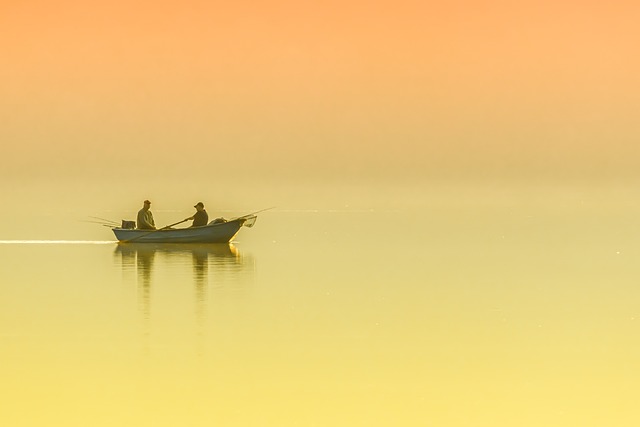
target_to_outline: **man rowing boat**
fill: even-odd
[[[193,220],[191,227],[196,227],[203,226],[208,224],[208,215],[202,202],[198,202],[194,207],[197,211],[194,215],[190,217],[185,219],[185,221],[189,220]]]

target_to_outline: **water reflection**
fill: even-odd
[[[145,320],[146,334],[150,333],[152,312],[152,300],[182,301],[186,287],[182,286],[187,281],[192,282],[194,299],[193,312],[201,333],[206,319],[209,295],[211,291],[235,290],[242,289],[250,280],[254,267],[253,258],[244,255],[232,244],[168,244],[130,243],[117,245],[114,254],[115,261],[120,264],[126,282],[132,279],[137,283],[138,304],[139,309]],[[164,313],[155,313],[160,317]],[[156,295],[152,295],[155,289]]]

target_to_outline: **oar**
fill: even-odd
[[[148,235],[152,233],[170,228],[174,226],[185,222],[189,219],[185,219],[183,220],[173,224],[168,225],[162,228],[154,230],[152,230],[147,233],[142,234],[134,238],[127,240],[121,242],[123,243],[129,243],[136,240],[140,238]]]

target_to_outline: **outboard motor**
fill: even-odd
[[[122,220],[122,224],[121,228],[124,229],[135,229],[136,227],[136,222],[134,221]]]

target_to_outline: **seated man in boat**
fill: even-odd
[[[151,202],[148,200],[144,200],[143,208],[138,211],[137,218],[137,228],[139,229],[152,230],[156,230],[155,224],[152,213],[150,209]]]
[[[208,221],[208,215],[206,211],[202,202],[198,202],[194,207],[197,212],[192,216],[184,220],[193,220],[191,227],[197,227],[207,225]]]

